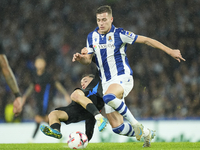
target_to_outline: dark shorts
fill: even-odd
[[[36,110],[35,114],[40,116],[44,116],[43,117],[48,115],[50,112],[49,108],[49,104],[46,106],[45,106],[42,104],[37,102],[36,105]]]
[[[65,124],[75,123],[78,122],[91,118],[93,118],[93,115],[91,114],[85,109],[80,105],[75,102],[72,101],[72,103],[65,107],[60,107],[55,109],[55,110],[59,110],[63,111],[67,113],[69,117],[67,121],[64,121]]]

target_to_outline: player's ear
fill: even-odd
[[[113,21],[113,17],[111,17],[111,24]]]

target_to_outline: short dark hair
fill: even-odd
[[[40,55],[38,55],[35,59],[35,60],[40,59],[44,59],[42,60],[46,61],[44,57]]]
[[[81,77],[83,78],[89,76],[89,77],[94,79],[95,77],[95,75],[91,74],[85,74]]]
[[[112,10],[110,6],[106,5],[102,6],[101,6],[96,10],[96,14],[98,14],[107,13],[112,15]]]

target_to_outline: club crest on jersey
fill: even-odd
[[[97,42],[97,38],[93,39],[96,41],[94,42]]]
[[[109,43],[110,42],[112,42],[112,39],[110,35],[108,38]]]
[[[134,34],[131,32],[127,31],[126,30],[125,35],[131,38],[134,38]]]

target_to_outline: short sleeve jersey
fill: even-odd
[[[43,106],[45,108],[44,110],[46,111],[48,107],[49,102],[53,97],[53,92],[55,87],[54,86],[55,81],[53,79],[52,75],[46,72],[45,72],[40,76],[37,75],[36,72],[33,72],[32,77],[32,81],[34,84],[34,95],[36,102],[37,100],[37,105]]]
[[[102,80],[102,82],[104,82],[108,81],[115,76],[118,76],[124,74],[128,74],[132,75],[132,70],[130,67],[126,54],[127,48],[127,44],[134,44],[138,36],[139,35],[136,35],[132,32],[127,31],[122,28],[116,28],[113,24],[112,27],[110,31],[106,34],[99,34],[98,31],[98,27],[92,32],[88,34],[87,40],[87,44],[88,54],[90,54],[94,53],[96,64],[100,72],[100,76]]]

